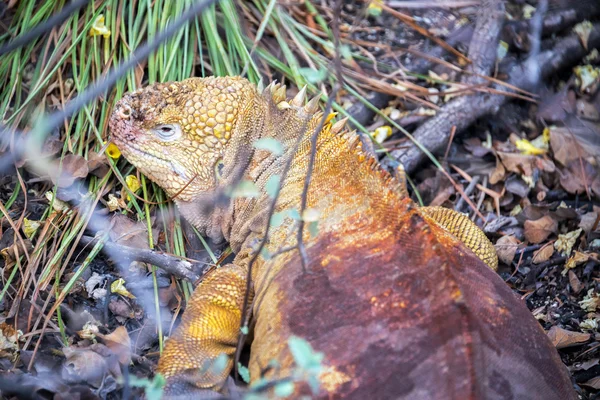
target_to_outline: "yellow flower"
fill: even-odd
[[[128,175],[126,178],[127,187],[128,187],[130,191],[135,193],[141,186],[136,176],[132,175]]]
[[[23,227],[24,232],[27,238],[31,239],[34,235],[35,233],[41,225],[40,221],[30,220],[28,218],[24,218]]]
[[[100,14],[96,19],[93,24],[94,25],[90,28],[89,35],[92,36],[96,36],[101,35],[105,38],[106,38],[110,37],[111,33],[105,25],[105,19],[103,14]]]
[[[373,132],[372,131],[371,135],[377,143],[381,144],[385,140],[392,135],[392,128],[389,126],[385,125],[378,128]]]
[[[116,160],[117,159],[121,156],[120,150],[118,148],[114,143],[110,143],[107,148],[106,150],[106,154],[111,158]]]
[[[137,298],[127,290],[125,286],[125,279],[121,278],[112,283],[111,286],[111,292],[114,293],[133,299]]]
[[[536,147],[536,146],[526,139],[520,139],[515,142],[515,144],[516,148],[524,154],[527,155],[540,155],[545,154],[547,150],[545,149]]]
[[[368,8],[367,10],[370,15],[375,16],[379,16],[382,12],[382,1],[380,0],[372,0],[369,4]]]

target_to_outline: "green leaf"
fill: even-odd
[[[256,186],[252,181],[248,180],[244,180],[239,182],[231,192],[229,197],[235,198],[246,197],[251,198],[256,197],[260,194]]]
[[[270,226],[274,228],[281,226],[285,219],[288,213],[287,210],[286,211],[276,212],[272,214],[270,221]]]
[[[273,257],[272,256],[265,247],[263,247],[260,253],[264,260],[268,261],[269,260]]]
[[[289,217],[297,221],[299,221],[302,219],[298,210],[294,208],[295,209],[291,209],[287,210],[287,213]]]
[[[272,198],[276,198],[279,189],[280,179],[280,175],[275,174],[277,175],[271,175],[268,179],[265,186],[265,190],[268,195]]]
[[[295,336],[291,336],[288,340],[288,345],[289,347],[295,362],[300,369],[308,370],[312,370],[312,372],[317,372],[321,370],[321,363],[324,357],[323,353],[314,351],[309,342],[302,338]]]
[[[129,375],[129,384],[134,387],[138,387],[143,388],[147,400],[161,400],[163,393],[163,389],[166,383],[166,379],[159,373],[154,376],[152,381],[146,378],[139,378],[134,375]]]
[[[299,69],[300,74],[305,78],[307,82],[313,84],[317,84],[325,80],[327,76],[327,70],[323,68],[317,70],[307,67]]]
[[[238,372],[244,382],[249,383],[250,381],[250,373],[247,367],[243,366],[242,364],[238,362]]]
[[[210,373],[217,376],[224,372],[227,366],[229,359],[229,358],[226,354],[222,353],[213,361],[212,362],[210,368]]]
[[[281,382],[276,384],[274,388],[274,393],[277,397],[284,398],[291,396],[294,392],[295,386],[294,382],[290,381],[284,381],[286,382]]]
[[[319,392],[320,382],[319,378],[317,374],[313,374],[308,377],[308,381],[310,388],[311,386],[311,391],[315,394],[317,394]]]
[[[340,53],[345,60],[352,60],[352,55],[350,46],[346,44],[344,44],[339,46]]]
[[[258,140],[254,143],[254,147],[261,150],[265,150],[269,151],[275,155],[279,155],[283,154],[284,149],[282,144],[278,140],[269,137],[265,137]]]
[[[497,50],[497,60],[498,62],[502,60],[506,55],[508,51],[509,46],[508,43],[507,43],[503,41],[499,41],[499,42]]]
[[[308,224],[308,229],[311,236],[312,237],[316,237],[318,234],[318,221],[313,221]]]

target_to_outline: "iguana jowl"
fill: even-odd
[[[363,151],[358,135],[343,128],[344,122],[327,123],[319,134],[314,168],[306,205],[319,213],[317,235],[304,234],[309,270],[304,272],[298,250],[285,251],[268,260],[260,256],[252,268],[253,338],[249,368],[252,379],[287,376],[294,367],[287,340],[293,335],[306,339],[314,349],[325,354],[319,397],[437,399],[567,399],[576,398],[565,367],[538,323],[494,271],[497,261],[492,244],[470,220],[454,211],[435,208],[419,208],[404,194],[401,184],[378,167],[376,160]],[[281,175],[289,157],[293,159],[277,202],[276,213],[299,209],[310,153],[310,137],[323,118],[315,98],[304,105],[304,90],[292,100],[286,100],[284,87],[272,84],[261,94],[254,85],[239,77],[193,78],[178,82],[153,85],[129,94],[119,101],[110,120],[112,138],[127,159],[171,195],[185,219],[214,240],[227,239],[237,255],[233,262],[208,274],[195,290],[179,326],[168,340],[157,370],[168,378],[167,395],[190,394],[197,388],[219,390],[231,368],[233,354],[238,340],[248,263],[268,224],[269,197],[265,187],[271,176]],[[296,221],[287,214],[284,224],[271,226],[266,250],[271,254],[296,245]],[[214,202],[216,193],[227,193],[240,179],[251,180],[259,191],[259,196],[234,198],[230,203]],[[226,371],[215,374],[202,366],[224,353],[229,356]],[[261,138],[273,138],[283,145],[283,154],[252,147]],[[311,394],[307,386],[297,386],[296,394]],[[271,360],[277,360],[281,368],[267,368]]]

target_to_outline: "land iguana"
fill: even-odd
[[[182,214],[198,231],[216,241],[227,239],[236,255],[234,261],[205,275],[195,290],[179,325],[168,340],[156,370],[167,378],[166,396],[176,397],[221,390],[230,371],[239,335],[249,262],[270,225],[266,250],[259,255],[251,270],[252,337],[249,365],[251,379],[287,377],[294,371],[294,360],[287,342],[293,337],[301,337],[324,356],[318,398],[395,399],[576,399],[569,375],[541,326],[494,270],[498,263],[492,244],[468,217],[449,209],[418,207],[406,194],[402,182],[379,167],[375,158],[364,148],[358,135],[344,127],[345,120],[325,122],[316,97],[306,103],[304,88],[292,99],[286,99],[286,86],[272,84],[262,91],[242,77],[210,77],[155,84],[125,95],[117,104],[110,119],[111,138],[130,162],[171,196]],[[304,229],[302,241],[306,251],[304,260],[297,246],[298,215],[311,152],[311,136],[319,126],[312,177],[305,201],[317,229]],[[268,219],[273,181],[281,177],[291,159],[273,214],[285,220],[280,224]],[[245,181],[250,181],[257,193],[250,197],[231,196],[231,201],[218,200]],[[226,369],[217,370],[205,367],[223,354],[227,355]],[[281,149],[253,145],[266,137],[278,141]],[[308,385],[297,384],[293,397],[312,394]]]

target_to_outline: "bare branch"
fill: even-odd
[[[120,261],[138,261],[154,265],[173,275],[178,278],[187,280],[194,283],[208,270],[209,266],[194,260],[189,260],[170,254],[148,249],[130,247],[110,242],[105,242],[103,250],[109,254],[112,259]],[[98,238],[89,236],[82,236],[79,243],[83,245],[93,244],[99,240]]]

